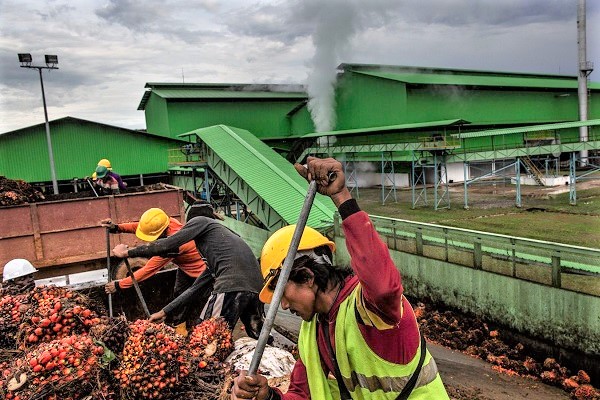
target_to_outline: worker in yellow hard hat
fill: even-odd
[[[277,399],[379,399],[442,400],[449,399],[434,362],[419,331],[418,324],[410,304],[404,296],[400,273],[366,213],[362,211],[347,189],[342,164],[333,159],[320,159],[309,157],[306,167],[296,164],[296,169],[303,177],[317,182],[318,191],[332,199],[342,217],[347,249],[351,257],[351,268],[335,266],[331,260],[336,245],[312,228],[305,228],[288,280],[285,284],[280,306],[303,319],[297,343],[300,356],[292,372],[290,386],[285,394],[269,386],[266,378],[262,375],[248,376],[244,370],[235,378],[230,399],[272,400]],[[277,231],[267,240],[262,250],[261,267],[264,283],[260,296],[261,301],[270,302],[294,233],[294,227],[287,226]],[[333,173],[336,177],[331,183],[328,178]]]
[[[97,178],[96,183],[100,186],[107,192],[113,194],[118,194],[122,191],[126,190],[127,185],[123,181],[120,175],[110,170],[106,166],[102,165],[98,165],[95,171]]]
[[[113,254],[118,257],[146,257],[161,254],[194,239],[198,251],[207,259],[207,269],[189,289],[161,310],[150,317],[150,321],[160,322],[174,310],[193,299],[197,292],[205,289],[205,283],[214,278],[214,288],[199,318],[203,320],[213,317],[223,317],[230,329],[234,328],[239,319],[244,325],[245,331],[251,338],[258,338],[264,319],[264,305],[260,302],[258,295],[262,287],[262,279],[258,262],[248,244],[240,237],[218,221],[212,206],[206,204],[191,208],[185,225],[180,231],[169,237],[157,240],[145,246],[141,246],[131,249],[124,245],[117,245],[113,250]]]
[[[191,286],[195,279],[205,271],[206,263],[198,251],[193,241],[189,241],[176,248],[174,254],[161,256],[157,255],[149,259],[143,267],[133,273],[138,282],[144,281],[158,272],[163,267],[170,262],[178,266],[174,288],[174,297],[178,296]],[[150,242],[173,235],[180,230],[183,226],[177,219],[170,217],[160,208],[150,208],[142,214],[139,222],[133,222],[116,224],[108,219],[100,221],[111,233],[135,233],[139,239]],[[105,285],[105,292],[114,293],[131,288],[134,284],[130,276],[120,280],[111,281]],[[193,320],[192,309],[188,307],[172,317],[175,324]],[[205,296],[194,304],[197,307],[203,307],[210,291],[209,289]]]
[[[109,171],[112,171],[112,167],[110,161],[107,159],[102,159],[98,162],[97,166],[102,166],[106,167]]]

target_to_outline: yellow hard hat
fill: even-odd
[[[108,170],[112,170],[111,164],[109,160],[107,159],[101,159],[98,163],[97,165],[99,166],[103,166],[107,168]]]
[[[170,220],[167,214],[161,208],[151,208],[142,214],[136,230],[136,236],[145,241],[153,241],[157,239],[169,225]]]
[[[261,270],[264,280],[264,284],[259,296],[260,301],[264,303],[270,303],[273,295],[273,288],[270,288],[271,283],[278,275],[289,249],[296,225],[289,225],[278,230],[268,239],[263,247],[261,254]],[[314,249],[325,245],[329,247],[333,253],[335,250],[335,243],[331,241],[313,228],[305,227],[298,247],[298,251]]]

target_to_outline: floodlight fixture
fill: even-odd
[[[18,53],[19,62],[20,62],[22,68],[37,69],[39,73],[41,88],[45,121],[46,135],[47,142],[51,176],[54,194],[59,194],[58,184],[56,176],[54,157],[50,133],[50,129],[47,111],[42,72],[43,69],[57,69],[58,59],[57,55],[45,55],[46,66],[37,65],[32,65],[32,57],[30,53]]]
[[[45,55],[45,61],[47,66],[53,66],[57,64],[58,64],[58,59],[57,55]]]
[[[30,53],[20,53],[18,54],[19,62],[22,64],[30,65],[32,61],[32,57]]]

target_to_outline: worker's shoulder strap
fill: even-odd
[[[426,342],[424,336],[420,333],[420,356],[418,364],[415,370],[407,383],[403,388],[401,392],[395,400],[407,400],[414,389],[421,371],[426,355]],[[357,304],[355,302],[355,314],[357,322],[364,325],[363,321],[358,310]]]
[[[328,324],[326,323],[319,323],[322,329],[327,347],[326,346],[326,351],[333,365],[334,371],[333,371],[337,382],[340,393],[341,400],[351,400],[352,398],[345,384],[340,370],[337,361],[331,342]]]
[[[418,364],[416,368],[411,377],[398,396],[395,400],[404,400],[408,399],[414,388],[416,384],[422,368],[425,359],[426,353],[426,342],[424,336],[420,333],[420,356]]]

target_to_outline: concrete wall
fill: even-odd
[[[418,297],[427,297],[465,311],[469,311],[493,321],[548,340],[557,345],[594,354],[600,353],[600,297],[583,294],[539,284],[445,262],[396,251],[391,251],[392,257],[402,273],[404,286],[407,294]],[[336,237],[336,264],[349,264],[349,256],[346,250],[344,238]]]

